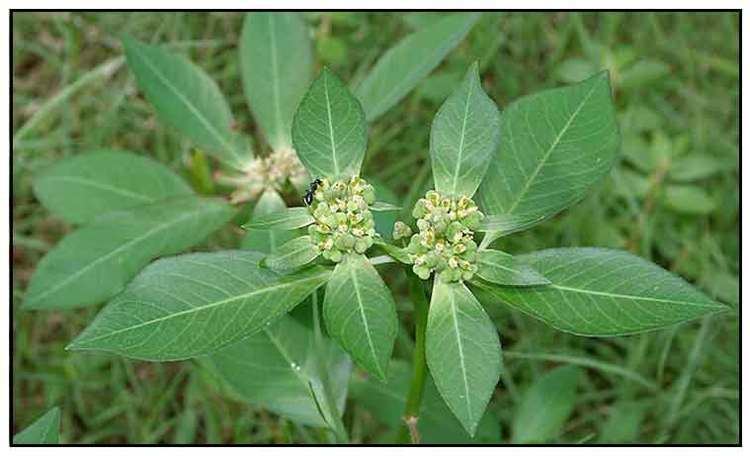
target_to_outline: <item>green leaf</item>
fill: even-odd
[[[736,165],[734,160],[722,159],[705,154],[697,153],[675,159],[669,171],[669,179],[680,182],[689,182],[708,178],[718,173],[732,169]]]
[[[374,242],[375,245],[379,247],[387,254],[398,261],[404,264],[413,264],[409,257],[409,254],[406,248],[402,248],[398,247],[380,239],[376,239]]]
[[[314,222],[313,218],[306,207],[288,208],[283,211],[276,211],[264,214],[242,226],[242,228],[247,229],[276,230],[292,230],[306,226]]]
[[[395,105],[405,96],[444,59],[447,54],[460,43],[480,16],[480,13],[457,13],[449,15],[407,36],[386,52],[378,61],[367,76],[357,88],[355,92],[364,107],[368,121],[372,121]]]
[[[157,46],[147,45],[128,37],[123,40],[128,65],[135,75],[138,85],[155,109],[161,120],[187,137],[210,154],[237,168],[242,168],[251,157],[249,148],[241,148],[241,143],[231,129],[233,120],[229,107],[217,85],[203,70],[185,58],[171,53]]]
[[[664,198],[664,203],[668,208],[680,213],[692,215],[704,215],[713,212],[716,207],[716,202],[700,187],[693,185],[670,185],[666,187]]]
[[[60,410],[57,406],[48,411],[30,425],[15,435],[13,437],[13,445],[27,445],[50,444],[55,445],[59,443]]]
[[[564,366],[551,370],[536,381],[532,385],[523,395],[521,402],[516,411],[513,426],[513,444],[543,443],[558,437],[562,428],[574,409],[576,398],[576,390],[580,373],[579,367],[571,366]]]
[[[210,353],[253,334],[289,311],[328,279],[330,272],[316,266],[293,274],[282,276],[257,265],[263,255],[243,250],[222,252],[186,254],[156,261],[143,270],[122,293],[109,302],[92,323],[73,342],[68,348],[74,350],[100,350],[138,359],[160,361],[184,359]]]
[[[56,163],[36,177],[33,182],[34,194],[46,208],[70,223],[77,224],[89,222],[95,218],[109,212],[157,202],[168,197],[192,194],[191,189],[184,181],[167,167],[145,156],[122,151],[104,149],[71,157]]]
[[[478,267],[477,276],[487,281],[501,285],[519,286],[540,285],[550,284],[549,281],[530,266],[520,261],[515,257],[502,251],[492,250],[480,250],[478,253]]]
[[[560,330],[586,336],[609,336],[629,334],[662,328],[678,323],[691,320],[710,313],[726,310],[725,306],[715,302],[680,278],[645,260],[624,251],[593,248],[564,248],[546,250],[519,256],[519,260],[524,261],[551,281],[551,285],[535,287],[503,287],[474,283],[497,300],[539,319]]]
[[[294,118],[292,132],[294,146],[300,159],[312,176],[336,178],[358,175],[364,156],[367,144],[367,127],[361,105],[351,94],[339,78],[325,67],[320,75],[313,83],[301,102]]]
[[[388,363],[392,353],[398,326],[395,304],[389,290],[365,256],[351,254],[336,266],[326,288],[323,310],[325,323],[331,337],[350,353],[357,364],[381,380],[385,380]]]
[[[295,232],[290,230],[260,229],[252,228],[248,230],[241,243],[242,248],[253,250],[265,253],[270,253],[276,250],[280,246],[295,237]],[[257,201],[252,213],[252,218],[255,219],[276,212],[284,212],[286,209],[286,204],[280,195],[274,189],[267,189]]]
[[[438,390],[450,409],[470,435],[474,436],[477,427],[498,381],[501,369],[500,345],[497,331],[489,318],[475,298],[463,283],[446,283],[441,280],[435,280],[429,311],[426,334],[426,353],[427,363]]]
[[[283,316],[269,327],[213,354],[209,358],[220,375],[243,400],[263,407],[301,424],[323,427],[327,425],[318,408],[324,406],[324,401],[315,401],[324,394],[319,373],[316,366],[314,334],[310,328],[290,316]],[[351,362],[346,354],[334,344],[327,340],[324,353],[338,410],[343,412],[351,369]]]
[[[425,380],[422,403],[419,413],[418,428],[423,444],[497,443],[500,441],[500,433],[499,422],[489,413],[484,415],[477,428],[476,436],[471,438],[447,407],[429,376]],[[388,379],[386,383],[375,381],[370,377],[355,374],[351,381],[351,396],[379,421],[393,429],[400,429],[403,425],[403,415],[406,399],[410,384],[412,372],[410,365],[405,361],[394,359],[389,369]]]
[[[554,215],[581,199],[591,186],[608,174],[616,158],[619,145],[619,136],[607,73],[603,72],[576,85],[545,91],[517,100],[502,113],[500,146],[494,155],[479,191],[480,205],[486,214],[495,216],[495,224],[506,219],[506,233],[526,228]]]
[[[280,272],[297,269],[315,260],[320,254],[319,250],[313,246],[310,236],[307,235],[298,237],[287,242],[272,253],[263,259],[263,265],[275,271]]]
[[[656,84],[661,81],[666,80],[670,73],[670,67],[666,64],[660,61],[650,60],[640,60],[629,67],[623,70],[619,76],[619,81],[618,85],[621,90],[645,89]]]
[[[166,200],[158,203],[111,213],[69,234],[40,261],[30,283],[23,305],[24,309],[59,309],[80,307],[99,303],[117,294],[137,272],[155,258],[177,253],[198,243],[227,222],[233,214],[233,210],[225,203],[217,199],[204,199],[192,196]]]
[[[644,416],[648,409],[646,404],[624,400],[621,400],[609,407],[609,415],[602,427],[598,442],[605,444],[628,443],[637,443],[640,429]]]
[[[306,25],[297,13],[279,12],[255,12],[246,14],[239,45],[240,65],[245,95],[255,118],[272,148],[276,150],[292,147],[291,130],[293,116],[312,76],[312,54],[310,38]]]
[[[400,211],[402,208],[396,205],[385,202],[378,201],[369,207],[370,210],[374,212],[383,212]]]
[[[434,180],[436,190],[445,194],[471,197],[477,190],[486,172],[492,155],[498,146],[500,130],[500,115],[495,103],[489,98],[482,88],[479,76],[478,63],[475,62],[467,72],[461,84],[444,103],[436,115],[432,124],[430,138],[430,152]]]

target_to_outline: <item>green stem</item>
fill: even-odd
[[[427,372],[425,353],[425,337],[429,306],[422,280],[410,271],[407,271],[409,286],[410,296],[414,306],[415,324],[415,344],[413,358],[413,376],[407,398],[403,418],[406,426],[401,430],[401,440],[413,443],[420,443],[420,437],[417,426]]]
[[[349,439],[335,400],[335,396],[332,389],[330,379],[328,375],[326,351],[321,330],[318,303],[318,294],[316,290],[312,295],[314,338],[315,350],[320,380],[323,388],[323,397],[329,417],[325,417],[326,413],[322,413],[325,421],[333,421],[329,424],[335,436],[337,443],[348,443]]]

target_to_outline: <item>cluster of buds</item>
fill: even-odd
[[[328,179],[321,179],[314,191],[312,202],[308,208],[315,221],[308,229],[313,244],[321,253],[324,258],[334,262],[340,262],[345,254],[353,251],[362,254],[372,246],[376,234],[373,216],[369,208],[375,201],[375,195],[373,187],[360,177],[355,176],[349,179],[332,182]]]
[[[267,189],[281,191],[284,185],[288,182],[298,189],[303,187],[308,179],[308,175],[293,149],[287,148],[274,151],[266,157],[256,157],[244,167],[240,176],[217,176],[217,180],[237,188],[230,198],[231,203],[239,203],[256,199]]]
[[[476,258],[478,245],[473,241],[474,233],[484,216],[472,200],[464,196],[455,198],[442,195],[435,191],[428,191],[424,198],[417,201],[413,210],[419,232],[411,237],[407,250],[409,257],[413,264],[413,272],[426,281],[434,271],[441,279],[450,282],[469,279],[477,272]]]

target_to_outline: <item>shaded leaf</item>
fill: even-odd
[[[295,232],[290,230],[264,229],[258,229],[252,228],[247,231],[241,243],[242,248],[253,250],[265,253],[270,253],[283,244],[295,236]],[[271,189],[267,189],[257,201],[252,213],[252,219],[256,219],[275,212],[284,212],[286,208],[285,202],[275,190]]]
[[[727,309],[701,293],[682,279],[643,259],[624,251],[593,248],[564,248],[544,250],[518,257],[530,265],[553,283],[547,286],[527,287],[505,287],[474,283],[497,300],[537,318],[560,330],[586,336],[608,336],[628,334],[661,328]]]
[[[433,120],[430,136],[430,151],[435,189],[444,194],[471,197],[477,190],[486,172],[491,157],[498,145],[500,130],[500,114],[495,104],[483,90],[479,77],[478,63],[474,62],[469,69],[460,85],[443,104]]]
[[[513,443],[522,444],[547,442],[557,437],[574,409],[576,398],[576,390],[580,373],[579,367],[571,366],[563,366],[546,373],[532,384],[524,394],[516,412],[513,424]]]
[[[599,442],[604,443],[637,443],[641,424],[647,409],[646,405],[641,403],[622,400],[617,402],[610,407],[609,415],[605,423],[603,424],[599,438]]]
[[[275,211],[261,215],[242,226],[242,228],[247,229],[276,230],[291,230],[303,227],[314,222],[313,218],[306,207],[296,207],[292,208],[288,208],[282,211]]]
[[[358,100],[353,97],[341,80],[325,67],[320,75],[313,83],[301,102],[294,118],[292,132],[293,142],[300,159],[312,176],[338,178],[358,175],[365,153],[367,142],[367,130],[364,113]]]
[[[704,215],[713,212],[716,207],[716,203],[701,187],[690,185],[670,185],[666,187],[664,198],[664,203],[668,208],[681,213],[693,215]]]
[[[312,243],[310,236],[305,235],[295,238],[289,241],[281,246],[263,260],[263,265],[278,272],[287,271],[297,269],[311,262],[320,255],[319,251]]]
[[[510,105],[502,114],[500,146],[493,157],[479,192],[480,205],[486,214],[495,216],[496,224],[506,218],[513,231],[526,228],[556,214],[581,199],[592,186],[607,174],[615,161],[619,145],[619,136],[607,73],[603,72],[576,85],[544,91],[518,100]]]
[[[390,292],[370,262],[364,256],[351,254],[337,265],[327,284],[323,310],[326,327],[330,336],[349,352],[357,364],[381,380],[385,380],[388,363],[392,353],[398,326],[395,304]]]
[[[475,438],[471,438],[448,408],[438,392],[431,378],[428,376],[425,381],[422,403],[417,424],[421,439],[421,443],[428,444],[493,443],[498,443],[500,439],[499,421],[490,413],[485,414],[478,425]],[[354,374],[351,381],[351,395],[359,405],[371,412],[377,420],[394,429],[398,429],[403,426],[403,414],[412,374],[410,365],[404,361],[394,359],[389,370],[388,379],[385,383]]]
[[[368,75],[356,89],[355,93],[365,110],[367,120],[372,121],[395,105],[441,62],[445,57],[467,34],[479,17],[479,13],[454,13],[434,22],[407,36],[386,52],[376,63]]]
[[[500,344],[496,329],[476,299],[463,283],[446,283],[441,280],[435,280],[429,311],[426,334],[426,357],[429,368],[438,390],[450,409],[470,435],[474,436],[478,425],[498,381],[501,369]]]
[[[69,234],[39,262],[28,288],[23,305],[24,309],[56,309],[80,307],[100,303],[118,293],[136,273],[152,260],[160,256],[174,254],[198,243],[229,220],[234,211],[222,201],[195,197],[182,197],[153,204],[111,213]]]
[[[123,42],[128,65],[135,75],[138,85],[155,109],[161,120],[187,137],[211,154],[231,165],[240,168],[251,158],[251,151],[241,147],[241,143],[231,129],[233,120],[228,104],[214,81],[200,68],[182,56],[173,54],[159,47],[141,43],[127,36]]]
[[[13,437],[13,445],[59,444],[60,409],[57,406],[48,411],[30,425],[15,435]]]
[[[674,181],[687,182],[699,180],[707,178],[724,171],[732,169],[736,164],[731,160],[724,160],[705,154],[697,153],[675,159],[672,164],[669,171],[669,178]]]
[[[306,25],[297,13],[285,12],[252,12],[245,16],[239,45],[240,63],[244,91],[249,105],[269,144],[276,150],[291,147],[291,127],[295,111],[310,82],[313,64],[311,42]]]
[[[288,314],[263,330],[217,352],[209,358],[221,376],[242,399],[252,404],[260,405],[280,415],[302,424],[324,427],[327,423],[320,414],[312,390],[317,397],[323,397],[323,390],[317,365],[313,330]],[[324,356],[327,360],[327,365],[338,410],[343,411],[346,398],[351,370],[351,362],[346,354],[334,344],[327,340]],[[326,405],[323,401],[318,401],[321,408]]]
[[[174,196],[191,194],[192,190],[180,177],[165,166],[145,156],[127,152],[105,149],[71,157],[58,162],[37,176],[33,182],[34,194],[47,209],[71,223],[86,223],[103,214],[114,211],[152,203]]]
[[[243,250],[222,252],[187,254],[159,260],[148,266],[129,284],[126,290],[110,301],[93,322],[67,348],[75,350],[97,350],[110,352],[138,359],[160,361],[184,359],[210,353],[253,334],[289,311],[328,279],[330,272],[316,266],[293,274],[282,276],[257,265],[263,255]]]

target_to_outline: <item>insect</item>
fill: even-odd
[[[323,182],[318,178],[317,178],[311,182],[308,189],[303,198],[304,203],[308,206],[312,203],[315,191],[317,190],[317,187]]]

